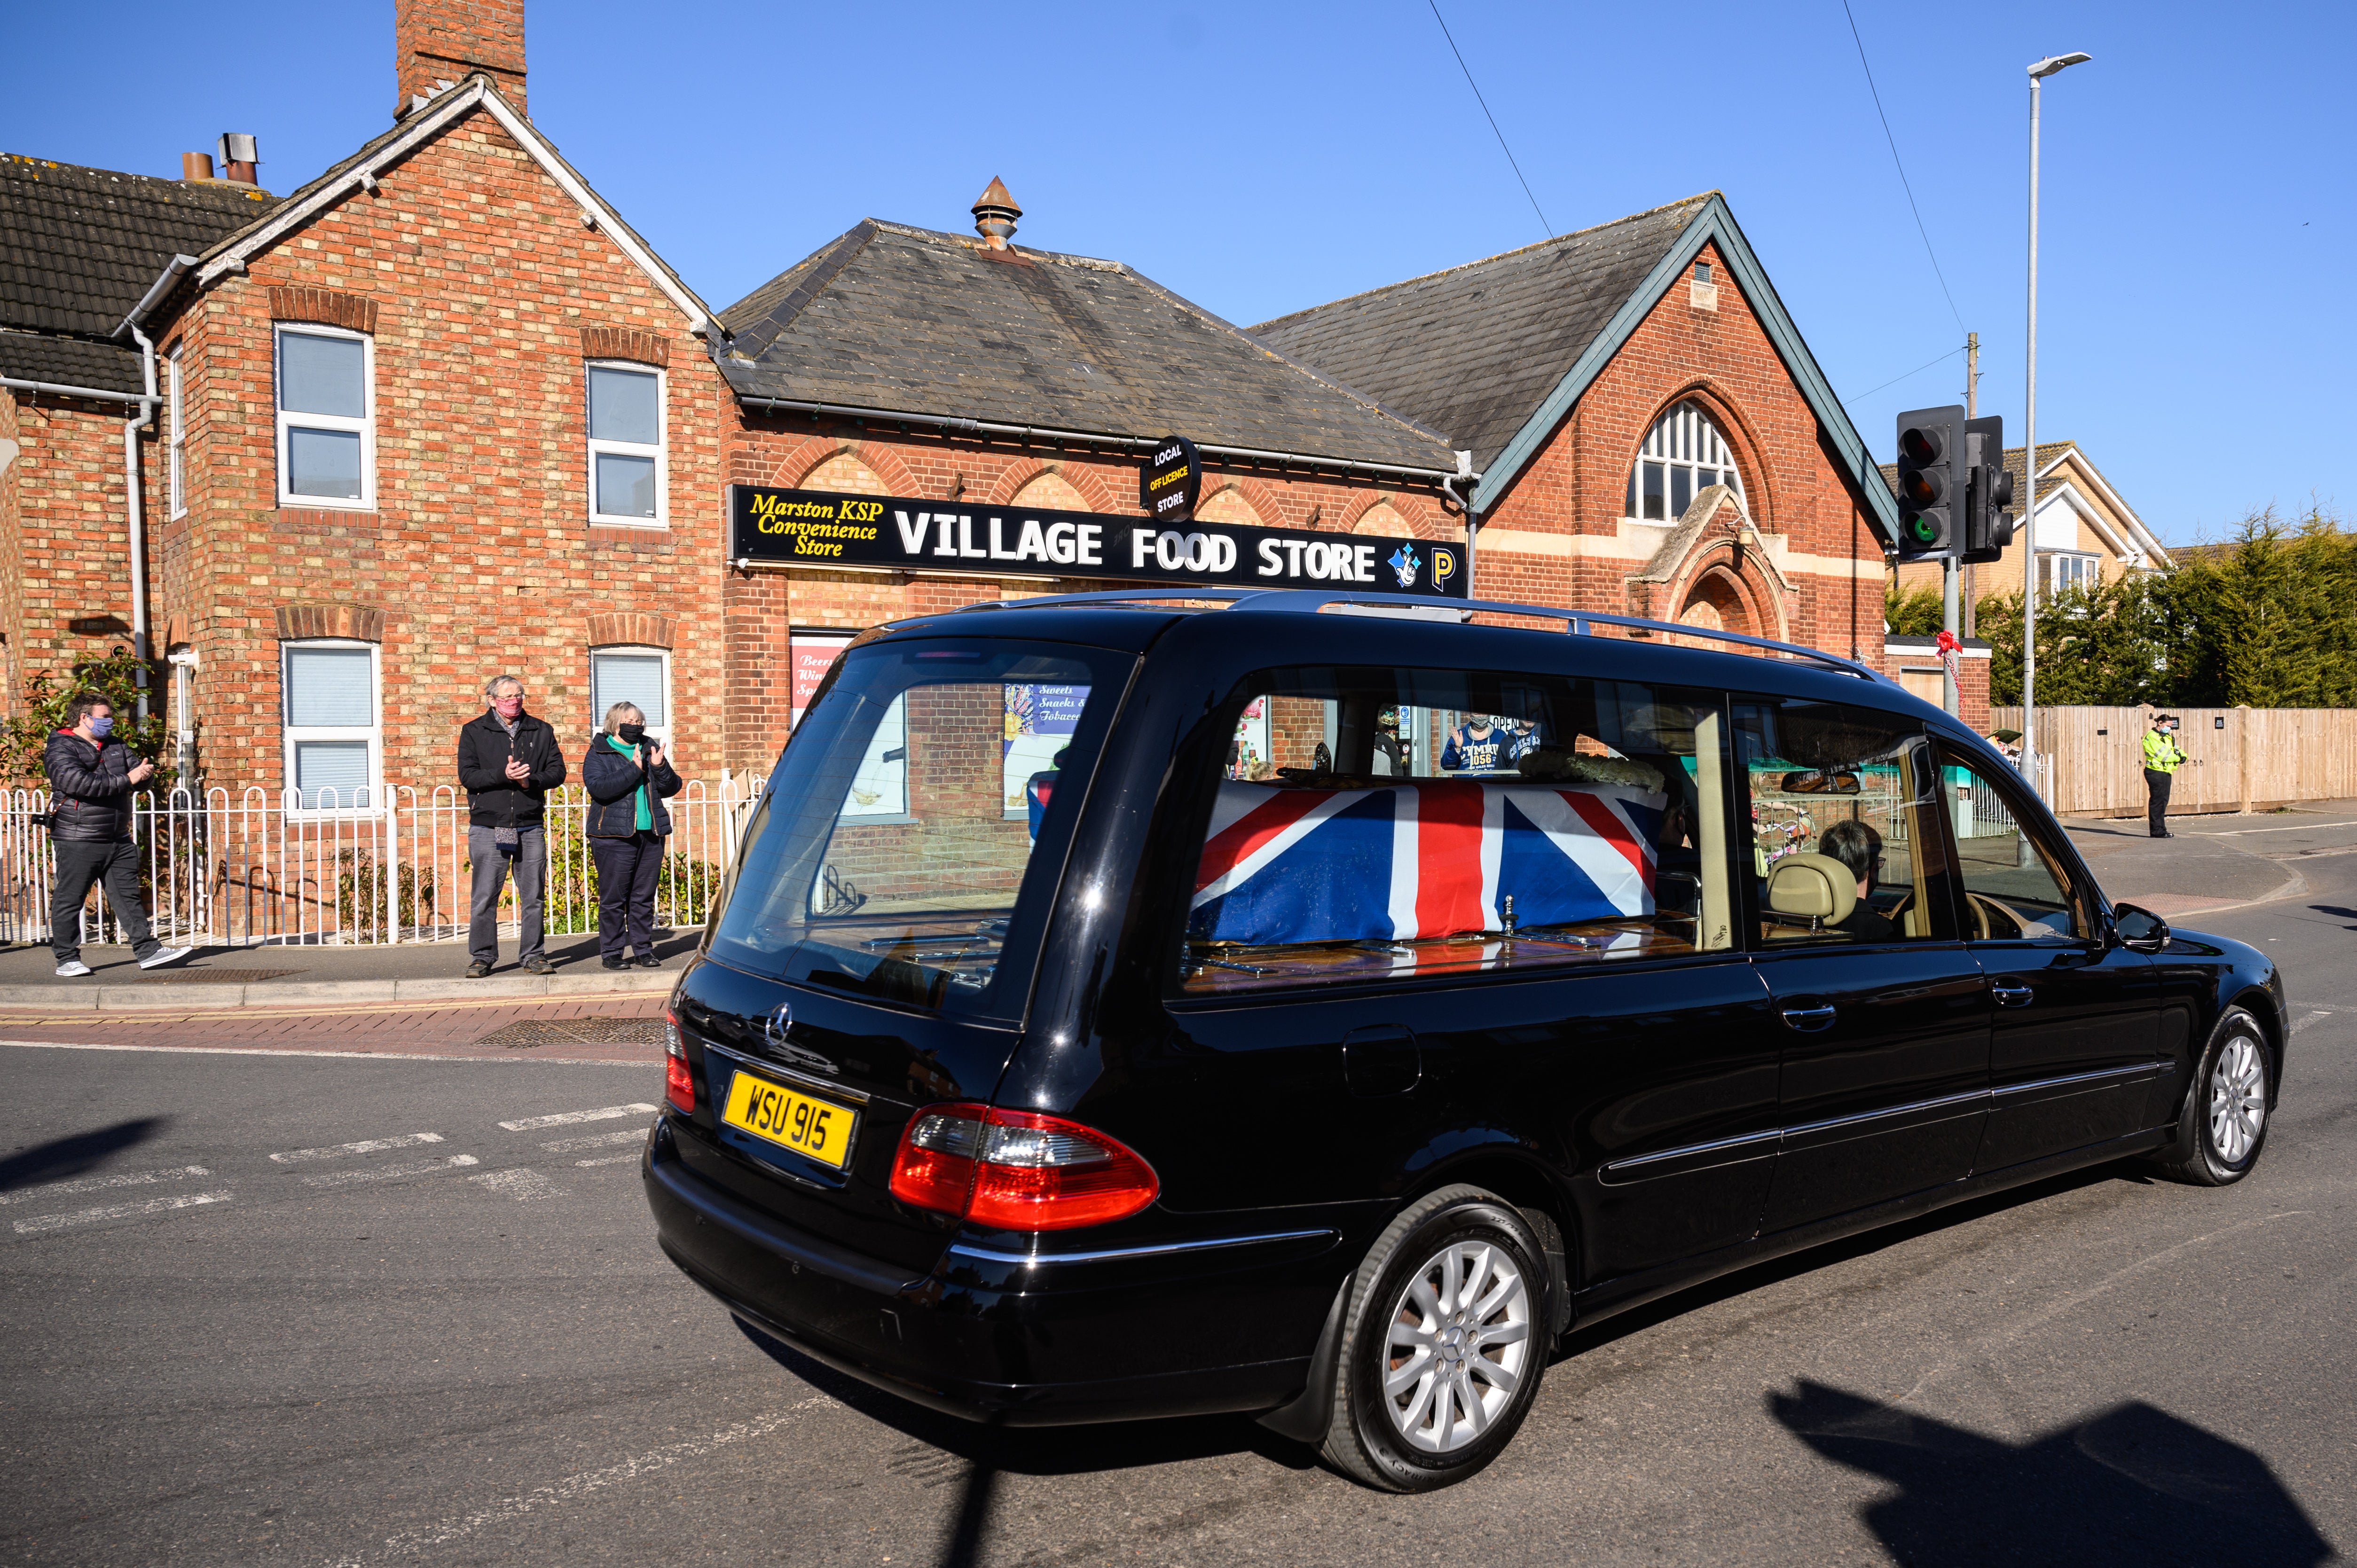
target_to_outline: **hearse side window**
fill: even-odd
[[[1941,792],[1955,838],[1972,940],[2085,940],[2088,927],[2071,879],[2041,825],[2016,821],[2023,792],[2008,779],[2002,784],[1980,765],[1942,749]]]
[[[1525,673],[1316,667],[1254,675],[1211,723],[1232,727],[1191,891],[1178,986],[1190,995],[1578,965],[1733,946],[1722,704],[1714,693]]]
[[[1923,731],[1911,722],[1878,712],[1830,703],[1788,701],[1736,702],[1733,721],[1760,942],[1763,945],[1879,943],[1953,939],[1953,904],[1944,854],[1936,836],[1934,773]]]
[[[823,696],[804,714],[764,793],[709,943],[711,956],[756,972],[904,1005],[975,1012],[1020,1005],[1028,963],[1017,944],[1034,943],[1097,745],[1133,663],[1127,657],[1072,647],[1017,645],[993,641],[898,643],[851,650]],[[1026,976],[999,983],[1011,961]]]

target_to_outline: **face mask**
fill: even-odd
[[[645,725],[637,723],[626,723],[618,726],[618,736],[626,745],[636,746],[641,743],[645,736]]]
[[[113,714],[92,717],[90,721],[91,732],[102,740],[110,735],[114,722]]]

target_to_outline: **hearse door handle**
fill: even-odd
[[[1781,1016],[1788,1026],[1799,1032],[1816,1032],[1830,1026],[1836,1017],[1836,1008],[1831,1004],[1818,1004],[1810,1006],[1789,1007],[1782,1010]]]
[[[2000,1006],[2018,1007],[2029,1005],[2034,998],[2034,991],[2028,985],[1997,982],[1991,984],[1991,994]]]

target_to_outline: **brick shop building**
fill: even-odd
[[[1477,592],[1786,638],[1878,661],[1889,494],[1717,194],[1240,330],[1116,262],[1036,252],[1013,242],[1020,209],[995,181],[966,235],[869,219],[724,311],[707,308],[527,118],[522,4],[401,0],[396,34],[400,114],[389,130],[282,199],[262,193],[247,163],[231,184],[52,170],[47,189],[135,182],[157,212],[120,235],[119,276],[63,327],[0,292],[0,433],[21,448],[0,481],[11,702],[24,675],[104,650],[99,628],[145,621],[163,701],[208,780],[317,790],[450,782],[450,739],[488,673],[512,669],[574,747],[612,699],[638,700],[674,738],[683,773],[767,768],[820,670],[848,637],[880,621],[997,597],[1117,585],[1152,543],[1138,472],[1167,435],[1189,437],[1200,457],[1196,523],[1266,531],[1296,571],[1370,583],[1368,540],[1410,561],[1478,573]],[[921,564],[766,556],[743,548],[746,497],[780,510],[871,496],[926,541]],[[1030,547],[1060,526],[1138,543],[1128,557]],[[129,516],[123,425],[146,405],[155,417],[134,435],[142,517]],[[27,263],[64,278],[79,264],[61,241]]]

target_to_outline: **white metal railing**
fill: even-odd
[[[293,789],[214,787],[134,796],[133,831],[155,933],[166,940],[235,945],[271,943],[402,943],[464,939],[468,930],[471,879],[466,797],[453,786],[388,788],[381,804],[328,791],[307,807]],[[656,894],[655,923],[674,928],[702,925],[734,861],[738,836],[766,779],[724,771],[717,786],[694,779],[667,803],[673,826]],[[0,791],[0,940],[26,943],[47,941],[55,865],[45,790]],[[569,784],[549,794],[544,815],[548,858],[543,928],[551,935],[595,931],[597,918],[596,875],[585,830],[589,802],[586,789]],[[101,890],[82,908],[80,941],[110,943],[122,936]],[[511,879],[500,903],[503,929],[513,931],[516,916]]]

